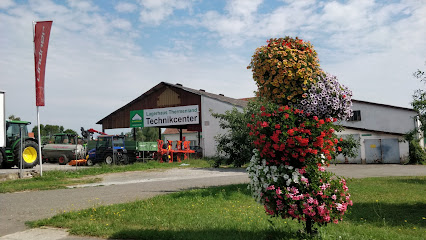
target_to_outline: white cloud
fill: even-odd
[[[14,1],[12,0],[2,0],[4,1],[0,1],[0,9],[6,9],[11,7],[15,5]]]
[[[190,9],[192,5],[192,1],[180,0],[171,1],[165,0],[139,0],[139,4],[143,7],[140,13],[140,20],[144,23],[158,25],[160,24],[176,10]]]
[[[229,2],[225,9],[229,12],[230,15],[236,17],[240,17],[244,19],[252,18],[252,14],[256,12],[259,6],[263,1],[264,0],[231,0],[233,1],[229,1]]]
[[[68,5],[74,9],[77,9],[81,11],[97,11],[99,10],[97,6],[93,5],[92,1],[86,0],[68,0]]]
[[[137,5],[125,2],[119,2],[115,7],[116,11],[123,13],[133,12],[137,10]]]
[[[116,18],[118,19],[116,19],[111,22],[113,26],[119,29],[124,30],[130,30],[132,28],[132,24],[128,21],[124,19]]]

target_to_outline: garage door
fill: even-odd
[[[400,159],[399,144],[398,139],[367,139],[364,141],[365,145],[365,149],[366,163],[400,163]]]

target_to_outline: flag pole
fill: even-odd
[[[37,106],[37,117],[38,135],[38,150],[40,169],[40,176],[43,176],[42,160],[41,145],[40,120],[39,110],[39,106]],[[36,22],[34,21],[32,22],[33,36],[33,52],[35,52],[35,40],[34,42],[35,34],[35,26]]]
[[[38,133],[38,144],[39,156],[40,172],[40,176],[43,176],[42,159],[41,145],[40,122],[39,110],[39,106],[37,106],[37,117]]]

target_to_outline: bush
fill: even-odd
[[[418,140],[414,139],[410,141],[409,142],[409,163],[412,164],[426,164],[426,153],[422,147],[420,145]]]
[[[218,156],[215,157],[215,166],[218,167],[224,163],[228,165],[231,164],[236,167],[240,167],[249,162],[253,154],[254,147],[252,138],[249,134],[251,130],[247,127],[252,115],[259,105],[259,104],[256,100],[248,102],[248,105],[243,112],[239,111],[235,108],[222,114],[216,113],[212,113],[212,116],[219,119],[220,127],[229,131],[224,134],[218,134],[215,138],[217,145]]]

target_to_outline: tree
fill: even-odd
[[[149,127],[146,127],[142,128],[135,128],[135,130],[125,134],[128,138],[132,138],[133,140],[134,135],[134,131],[136,132],[136,141],[149,142],[156,142],[158,139],[158,128]]]
[[[340,154],[342,154],[345,158],[345,163],[348,159],[348,157],[353,158],[357,156],[357,151],[360,146],[360,142],[359,139],[355,139],[352,134],[351,134],[339,139],[341,140],[337,143],[337,147],[341,149]]]
[[[79,134],[75,131],[71,129],[67,129],[62,132],[64,133],[73,134],[77,135]]]
[[[413,109],[417,111],[419,115],[419,119],[422,125],[421,127],[421,131],[426,132],[426,91],[423,89],[417,89],[413,95],[413,100],[411,104],[413,108]],[[426,84],[426,74],[425,72],[418,69],[413,75],[415,75],[413,76]]]
[[[46,141],[50,141],[54,134],[61,133],[70,133],[78,135],[79,134],[75,131],[71,129],[66,129],[65,131],[63,126],[46,124],[47,125],[40,124],[40,132],[42,137],[47,139],[43,139]],[[38,126],[34,126],[32,130],[32,131],[37,139],[38,137]]]
[[[236,167],[240,167],[249,162],[253,153],[254,146],[253,145],[253,141],[249,134],[251,130],[246,126],[250,122],[250,118],[259,104],[257,101],[254,100],[249,102],[247,107],[243,111],[239,111],[236,107],[221,114],[219,113],[212,113],[212,116],[219,119],[219,124],[221,128],[227,130],[227,132],[223,134],[219,134],[214,137],[217,143],[217,150],[218,156],[215,165],[217,166],[221,165],[223,159],[226,164],[232,164]]]
[[[13,115],[10,115],[8,118],[8,119],[17,121],[21,121],[21,118],[17,116]]]
[[[424,146],[420,146],[420,139],[417,139],[417,134],[422,131],[423,137],[426,132],[426,91],[422,89],[419,89],[414,92],[413,96],[413,100],[411,104],[413,108],[418,114],[418,118],[421,124],[420,129],[414,129],[413,131],[409,132],[405,135],[405,139],[409,142],[409,164],[422,164],[426,162],[426,153],[423,147]],[[413,73],[413,76],[426,84],[426,73],[419,69]]]

